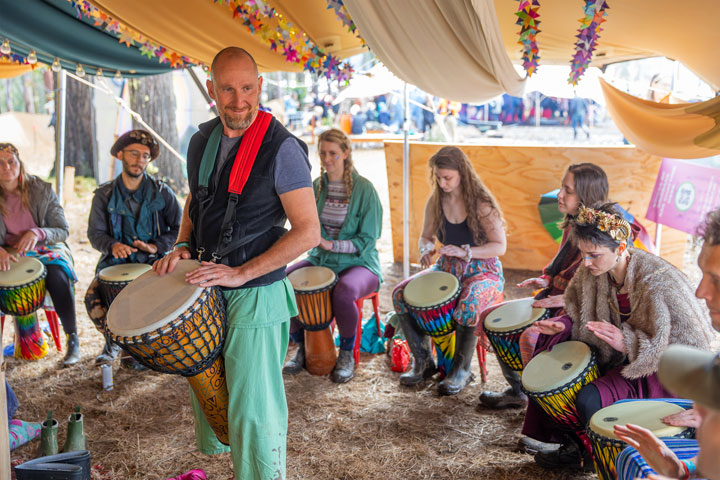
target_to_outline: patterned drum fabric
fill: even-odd
[[[455,351],[455,337],[452,317],[461,288],[459,282],[455,276],[449,273],[432,271],[413,279],[404,287],[403,296],[409,313],[417,321],[419,328],[432,337],[437,349],[438,367],[442,374],[446,374],[450,371]]]
[[[226,331],[225,304],[223,295],[218,288],[203,288],[185,282],[185,275],[200,265],[194,260],[180,260],[172,273],[160,277],[151,271],[144,273],[124,288],[117,296],[110,307],[107,317],[107,333],[111,340],[119,345],[142,364],[156,371],[186,376],[212,428],[221,442],[228,444],[228,424],[227,420],[228,394],[224,372],[224,363],[221,355]]]
[[[42,306],[45,296],[45,284],[46,270],[44,265],[39,260],[29,257],[20,257],[18,263],[10,261],[10,270],[0,275],[0,312],[15,316],[28,316]]]
[[[483,327],[489,340],[501,361],[512,370],[521,371],[523,366],[520,350],[519,339],[521,334],[536,321],[547,318],[550,310],[543,308],[533,308],[532,303],[536,300],[531,297],[522,299],[505,302],[490,313],[485,319]]]
[[[582,431],[585,427],[580,425],[575,404],[575,400],[580,389],[598,378],[599,372],[594,354],[586,344],[576,341],[567,341],[554,346],[551,351],[542,352],[532,359],[523,371],[522,376],[522,383],[523,389],[534,402],[561,426],[574,431]]]
[[[628,445],[616,437],[613,430],[616,424],[624,425],[630,423],[646,428],[652,432],[658,437],[679,437],[688,438],[694,433],[692,429],[670,426],[660,420],[666,416],[685,411],[682,407],[667,402],[648,400],[639,400],[628,402],[618,403],[604,408],[595,413],[590,420],[587,433],[592,445],[595,468],[598,476],[602,480],[613,480],[617,478],[615,462],[618,454]]]

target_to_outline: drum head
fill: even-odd
[[[658,437],[672,437],[680,434],[687,428],[666,425],[661,419],[667,416],[684,411],[682,407],[668,402],[647,400],[618,403],[601,409],[593,415],[589,423],[591,431],[606,438],[618,440],[613,430],[614,425],[618,424],[623,425],[630,423],[643,427],[651,431]]]
[[[126,286],[115,298],[108,311],[107,318],[107,326],[110,331],[117,336],[135,336],[150,332],[171,322],[188,309],[197,299],[204,289],[198,286],[189,284],[185,280],[185,274],[196,269],[200,266],[197,261],[184,259],[179,261],[172,273],[161,276],[156,275],[152,270],[143,274]]]
[[[327,287],[335,283],[336,275],[331,269],[320,266],[309,266],[297,269],[289,274],[288,278],[292,285],[294,290],[303,292],[319,290]]]
[[[577,341],[568,341],[555,345],[551,351],[542,352],[533,358],[524,369],[522,375],[522,383],[524,388],[531,392],[544,392],[556,389],[576,379],[587,366],[591,358],[591,350],[585,343]]]
[[[403,292],[404,302],[413,307],[422,308],[436,306],[444,303],[456,295],[459,288],[459,283],[457,279],[454,275],[444,272],[438,272],[432,271],[414,279],[407,284]]]
[[[27,284],[40,278],[45,271],[45,267],[41,261],[32,257],[20,257],[17,263],[10,261],[10,270],[0,275],[0,287],[8,288],[9,287],[15,287]]]
[[[136,263],[129,263],[125,264],[122,264],[110,266],[105,268],[100,271],[99,276],[100,279],[108,282],[129,282],[135,279],[144,273],[152,269],[151,265]]]
[[[534,308],[531,306],[535,299],[531,297],[517,300],[509,301],[494,310],[485,318],[484,325],[488,331],[501,332],[506,332],[515,330],[531,324],[540,318],[546,313],[547,309],[543,308]]]

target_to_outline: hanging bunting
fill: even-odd
[[[350,33],[354,34],[363,42],[363,46],[366,45],[364,41],[357,30],[357,28],[349,13],[345,7],[342,0],[326,0],[328,5],[328,9],[333,9],[337,18],[345,25]]]
[[[518,43],[522,46],[522,64],[529,77],[538,69],[540,57],[536,37],[539,32],[539,9],[540,7],[539,0],[519,0],[518,11],[514,14],[518,17],[516,24],[521,26]]]
[[[287,62],[301,65],[305,70],[339,82],[346,82],[351,78],[353,70],[348,62],[341,62],[339,58],[323,51],[313,42],[305,32],[285,18],[264,0],[212,0],[216,3],[220,3],[228,6],[234,19],[238,20],[247,28],[249,32],[259,37],[266,43],[272,51],[281,52]]]
[[[576,85],[591,63],[593,53],[596,48],[600,32],[604,29],[599,26],[606,21],[607,11],[610,8],[605,0],[584,0],[585,4],[584,9],[584,17],[580,19],[581,26],[576,36],[578,39],[575,45],[575,52],[571,60],[571,71],[568,80],[569,84]]]

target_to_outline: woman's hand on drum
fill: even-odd
[[[668,425],[674,426],[694,428],[698,428],[701,424],[702,418],[697,410],[693,408],[678,413],[667,416],[661,420]]]
[[[111,252],[114,258],[121,258],[123,259],[129,257],[132,253],[137,252],[137,248],[135,248],[120,242],[117,242],[113,244]]]
[[[614,431],[618,438],[627,443],[637,450],[650,467],[660,474],[672,478],[682,478],[684,472],[681,461],[678,458],[657,436],[647,429],[636,425],[630,424],[625,425],[615,424]]]
[[[548,335],[555,335],[560,333],[565,330],[565,324],[555,319],[560,317],[554,317],[549,319],[536,321],[533,325],[535,327],[543,334]]]
[[[327,251],[331,251],[333,247],[333,242],[322,237],[318,246],[323,249]]]
[[[538,278],[533,278],[527,279],[517,284],[518,288],[546,288],[549,284],[548,278],[540,277]]]
[[[18,263],[18,259],[14,256],[8,253],[4,248],[0,247],[0,271],[8,271],[10,268],[10,262]]]
[[[199,267],[186,275],[186,279],[189,283],[203,287],[219,286],[226,287],[239,287],[246,283],[249,279],[244,276],[240,268],[236,267],[231,267],[226,265],[203,261]]]
[[[185,247],[176,247],[172,252],[153,263],[153,269],[157,275],[164,275],[172,272],[180,259],[191,259],[191,254],[189,248]]]
[[[458,246],[452,245],[445,245],[438,249],[438,254],[447,256],[456,257],[464,259],[467,257],[467,251],[463,248]]]
[[[31,230],[27,230],[13,246],[17,251],[20,256],[22,256],[29,251],[33,250],[37,244],[38,238],[36,234]]]
[[[562,308],[565,306],[564,297],[563,295],[553,295],[533,302],[531,307],[540,308]]]
[[[626,353],[626,348],[624,342],[624,336],[621,330],[613,324],[606,322],[587,322],[587,329],[594,333],[596,337],[604,341],[617,351],[621,353]]]
[[[156,254],[158,250],[157,246],[153,244],[144,242],[139,240],[135,240],[132,245],[138,249],[150,254]]]
[[[420,260],[421,265],[423,268],[427,268],[431,266],[433,263],[433,256],[437,253],[433,250],[423,256]]]

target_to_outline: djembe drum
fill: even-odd
[[[524,369],[522,375],[522,386],[527,396],[531,399],[557,423],[566,430],[577,431],[583,431],[585,426],[580,424],[575,404],[575,400],[580,389],[598,378],[599,372],[595,355],[585,343],[577,341],[567,341],[554,346],[551,351],[541,352],[530,361]]]
[[[512,370],[523,371],[523,365],[520,350],[519,340],[522,333],[536,321],[548,318],[549,310],[545,308],[531,307],[535,299],[531,297],[506,302],[495,309],[486,317],[483,326],[484,330],[490,342],[501,361]]]
[[[180,260],[172,272],[160,277],[151,271],[144,273],[124,288],[115,298],[108,312],[106,330],[107,336],[144,366],[163,373],[177,374],[186,377],[208,421],[219,441],[228,445],[228,392],[225,377],[222,353],[226,331],[225,303],[220,289],[213,287],[201,287],[185,282],[185,275],[198,267],[199,263],[193,260]]]
[[[115,298],[125,286],[144,273],[152,269],[151,265],[139,263],[127,263],[106,267],[99,271],[98,280],[105,305],[109,308]]]
[[[337,282],[337,276],[331,269],[320,266],[309,266],[297,269],[289,274],[288,278],[292,285],[295,293],[299,312],[298,318],[304,329],[305,343],[306,369],[313,375],[325,375],[330,373],[335,366],[337,355],[330,326],[333,316],[331,297],[332,289]]]
[[[451,370],[455,350],[455,335],[452,317],[461,288],[459,282],[455,276],[446,272],[432,271],[415,278],[406,285],[403,291],[403,298],[409,313],[416,321],[421,330],[431,336],[436,347],[438,369],[444,376]]]
[[[694,429],[667,425],[663,422],[661,418],[684,411],[682,407],[668,402],[648,400],[637,400],[617,403],[601,409],[592,416],[587,429],[587,433],[592,446],[595,469],[598,476],[601,480],[613,480],[617,478],[615,462],[619,453],[628,445],[615,436],[614,429],[615,424],[624,425],[630,423],[646,428],[659,437],[672,437],[691,438]]]
[[[20,257],[18,263],[10,261],[10,270],[0,274],[0,312],[13,316],[15,324],[15,358],[19,358],[31,360],[42,358],[48,353],[48,345],[41,330],[35,313],[43,304],[45,297],[45,280],[47,272],[43,263],[36,258],[28,257]]]

